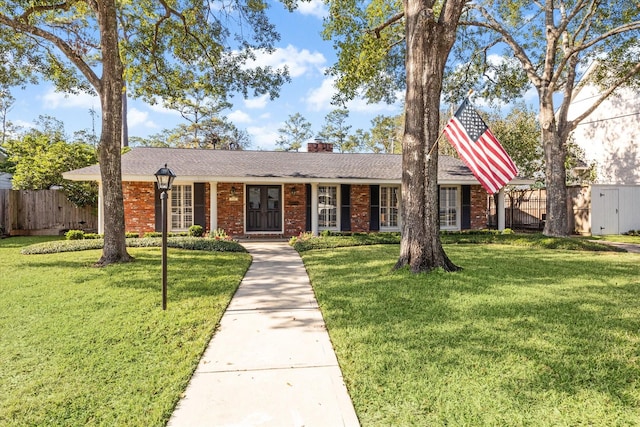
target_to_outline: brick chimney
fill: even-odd
[[[333,144],[331,143],[325,143],[321,138],[317,137],[316,137],[313,142],[308,143],[307,147],[307,151],[311,153],[312,152],[316,153],[317,152],[327,152],[332,153],[333,151]]]

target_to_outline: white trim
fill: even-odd
[[[210,188],[210,232],[218,228],[218,219],[217,188],[217,182],[209,182]]]
[[[497,215],[497,225],[499,231],[503,231],[505,228],[505,193],[504,187],[499,190],[498,194]]]
[[[340,231],[341,227],[341,184],[336,183],[332,184],[326,184],[321,186],[326,187],[332,187],[336,188],[336,198],[335,202],[336,216],[336,225],[333,227],[320,227],[318,224],[318,231],[322,231],[326,230],[333,231]],[[318,205],[314,211],[312,211],[312,215],[316,217],[319,224],[319,209],[318,211],[319,203],[319,192],[317,192],[316,197],[316,204]]]
[[[194,181],[189,183],[180,183],[176,184],[174,183],[171,190],[166,193],[168,193],[167,206],[167,222],[168,220],[167,229],[170,232],[184,232],[189,230],[189,227],[194,224],[195,208],[195,202],[194,198],[195,194],[194,187]],[[172,201],[175,188],[179,186],[186,187],[191,187],[191,224],[185,228],[173,228],[173,210]],[[184,210],[185,206],[182,206],[183,210],[180,215],[183,220],[180,222],[184,222]]]
[[[315,235],[319,235],[318,205],[318,183],[313,182],[315,183],[311,183],[311,232]]]
[[[379,197],[378,204],[379,218],[378,223],[379,231],[384,232],[395,232],[400,231],[401,227],[402,213],[402,190],[400,185],[380,185]],[[382,215],[381,211],[383,206],[381,202],[382,196],[382,188],[397,188],[398,215],[397,220],[398,225],[394,227],[386,226],[382,226],[382,221],[381,219]]]
[[[99,180],[98,185],[98,234],[104,234],[104,204],[103,185]]]
[[[454,226],[443,226],[441,222],[440,226],[440,230],[449,231],[457,231],[461,229],[461,218],[462,214],[461,203],[462,190],[460,185],[439,185],[438,193],[443,189],[452,188],[456,189],[456,198],[455,202],[456,216],[456,222]],[[440,211],[440,207],[441,199],[439,202],[438,211]]]

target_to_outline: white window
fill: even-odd
[[[399,217],[399,206],[398,199],[399,188],[390,186],[380,186],[380,225],[381,229],[388,229],[390,228],[397,229],[399,225],[398,221]]]
[[[321,229],[337,229],[337,221],[338,201],[337,186],[318,186],[318,227]]]
[[[442,229],[458,229],[458,187],[447,187],[441,186],[440,189],[439,211],[440,227]]]
[[[191,185],[174,185],[171,190],[171,231],[186,231],[189,227],[193,225],[193,190]]]

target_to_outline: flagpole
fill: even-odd
[[[437,147],[444,133],[446,126],[445,124],[445,127],[441,130],[439,135],[435,142],[432,146],[427,154],[426,158],[428,162],[431,158],[431,155],[433,151],[434,148]],[[470,89],[467,95],[463,101],[467,99],[471,96],[474,91],[473,89]],[[453,116],[453,115],[454,114],[450,115]]]

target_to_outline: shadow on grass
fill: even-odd
[[[614,420],[621,407],[632,419],[640,402],[637,380],[640,376],[640,318],[640,267],[634,254],[555,251],[495,245],[448,245],[445,249],[453,261],[465,269],[455,273],[434,272],[415,276],[405,270],[391,271],[398,248],[378,247],[310,252],[304,259],[325,318],[352,393],[376,400],[373,384],[383,388],[396,387],[399,395],[387,398],[400,406],[424,398],[433,409],[435,396],[467,396],[475,386],[489,395],[471,397],[483,401],[487,415],[495,407],[507,406],[519,416],[533,407],[550,414],[561,404],[573,407],[567,416],[570,424],[595,416],[581,413],[579,408],[586,404]],[[457,414],[475,411],[472,400],[460,400]],[[358,409],[360,415],[377,405],[370,403]],[[379,411],[398,411],[381,402]],[[417,379],[426,375],[430,378],[424,384]],[[439,419],[452,419],[450,414]]]

